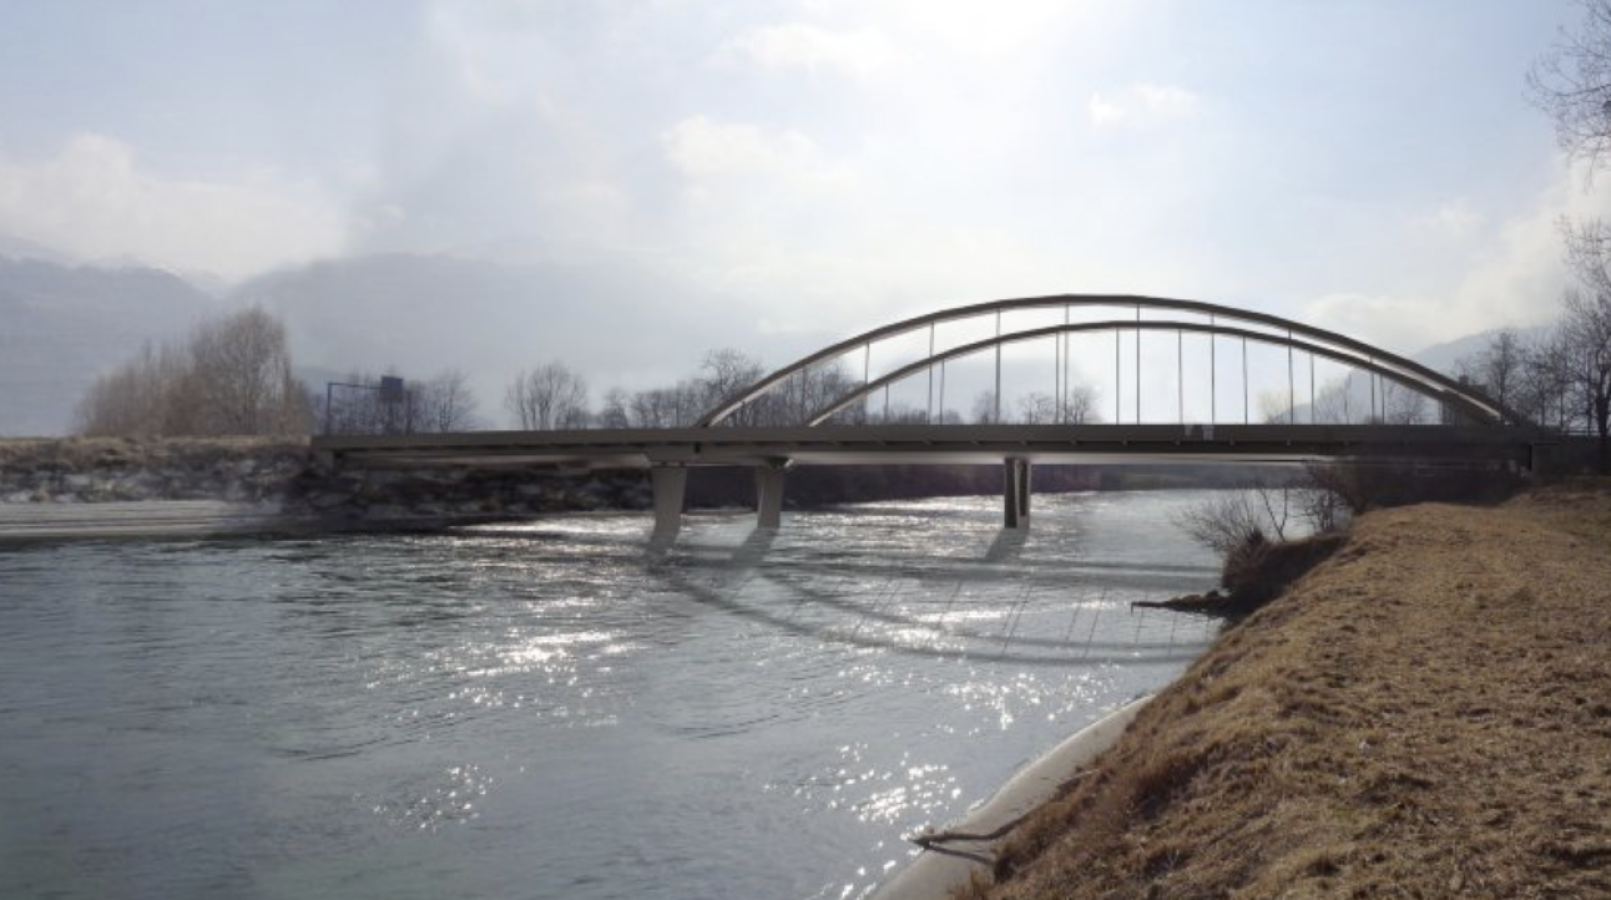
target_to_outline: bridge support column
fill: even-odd
[[[653,538],[657,541],[668,541],[676,536],[680,528],[688,474],[687,467],[656,465],[651,470],[651,481],[653,492],[655,523]]]
[[[1010,529],[1027,528],[1029,523],[1030,510],[1030,480],[1032,469],[1030,461],[1024,459],[1011,458],[1004,460],[1004,527]]]
[[[783,503],[786,472],[781,466],[763,466],[755,468],[756,502],[758,516],[757,527],[764,529],[775,529],[780,526]]]

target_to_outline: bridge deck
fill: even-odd
[[[1485,426],[1311,425],[1095,425],[894,425],[755,428],[738,427],[548,431],[500,431],[388,436],[318,436],[312,447],[350,465],[396,467],[428,465],[504,466],[551,466],[559,468],[645,468],[658,465],[767,466],[786,460],[803,465],[889,464],[997,464],[1009,457],[1040,463],[1157,462],[1294,462],[1338,457],[1530,464],[1534,444],[1549,442],[1531,428]]]

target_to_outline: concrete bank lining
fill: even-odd
[[[1116,742],[1143,706],[1151,700],[1149,696],[1129,703],[1087,726],[1015,774],[989,800],[946,829],[977,834],[990,833],[1047,802],[1074,773]],[[967,884],[973,872],[987,869],[992,852],[1004,838],[993,841],[952,841],[933,849],[926,849],[872,895],[873,900],[943,900],[953,889]]]

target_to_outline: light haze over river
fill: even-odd
[[[660,556],[646,550],[647,515],[582,515],[440,535],[261,540],[70,543],[0,549],[0,896],[80,898],[844,898],[862,896],[913,853],[903,836],[956,819],[1033,758],[1108,710],[1170,681],[1205,647],[1214,627],[1199,618],[1128,606],[1210,586],[1215,562],[1169,523],[1193,492],[1038,495],[1028,538],[1002,538],[999,497],[879,503],[788,516],[776,535],[754,532],[752,514],[691,516],[675,548]]]

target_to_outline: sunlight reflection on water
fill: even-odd
[[[0,553],[0,793],[8,808],[0,838],[0,895],[101,896],[109,883],[124,897],[299,896],[861,897],[912,851],[901,837],[959,816],[1032,758],[1106,711],[1173,678],[1211,637],[1204,621],[1128,605],[1207,586],[1213,561],[1177,537],[1166,521],[1187,493],[1039,496],[1029,535],[1002,535],[996,497],[886,503],[789,516],[779,532],[755,532],[749,515],[694,515],[671,551],[648,554],[642,516],[582,515],[433,536],[377,536],[311,541],[61,545]]]

